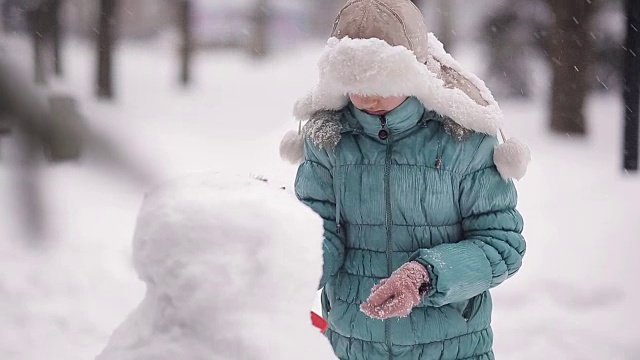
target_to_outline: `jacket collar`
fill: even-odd
[[[373,136],[377,136],[382,127],[381,120],[384,117],[386,124],[385,128],[392,134],[399,134],[414,127],[424,117],[425,109],[421,102],[416,97],[410,97],[396,108],[383,116],[371,115],[357,108],[351,103],[347,105],[345,113],[347,121],[352,128],[361,128],[364,133]]]

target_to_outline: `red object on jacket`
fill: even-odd
[[[322,333],[324,333],[328,327],[327,321],[317,314],[315,312],[311,311],[311,321],[314,327],[320,329]]]

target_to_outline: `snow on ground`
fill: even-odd
[[[529,250],[521,273],[494,291],[496,352],[499,359],[597,359],[628,360],[640,358],[640,316],[635,309],[640,292],[634,285],[640,266],[636,260],[639,234],[640,175],[625,174],[620,170],[622,105],[618,97],[597,94],[588,105],[590,136],[582,139],[546,134],[546,104],[543,100],[501,102],[509,124],[507,131],[532,147],[533,160],[528,175],[518,185]],[[0,142],[0,198],[5,199],[0,207],[0,339],[0,358],[8,360],[91,359],[104,349],[112,332],[143,299],[145,287],[135,273],[131,258],[135,221],[144,196],[154,184],[133,182],[127,174],[104,164],[96,152],[90,152],[81,162],[41,167],[47,232],[39,242],[30,242],[18,222],[19,200],[14,196],[16,179],[13,169],[20,166],[16,161],[13,140],[2,138]],[[68,76],[51,87],[76,94],[91,127],[101,132],[158,182],[192,173],[217,172],[264,175],[277,185],[289,186],[296,169],[278,159],[278,142],[286,130],[296,126],[291,117],[292,102],[309,90],[315,79],[315,63],[322,47],[316,44],[278,55],[261,64],[234,53],[200,54],[195,63],[196,84],[185,90],[177,86],[175,50],[163,43],[149,44],[127,43],[120,45],[117,60],[117,100],[113,103],[96,101],[93,96],[93,45],[70,41],[65,52]],[[12,55],[29,65],[23,39],[11,39]],[[475,70],[483,64],[480,56],[463,52],[460,61]]]
[[[585,139],[571,139],[566,136],[548,136],[534,120],[544,118],[544,108],[514,103],[505,105],[505,111],[515,120],[525,122],[518,125],[518,132],[531,144],[534,160],[528,177],[518,184],[528,246],[525,264],[518,276],[494,292],[497,309],[494,320],[497,335],[496,348],[510,359],[635,359],[640,358],[640,315],[634,310],[640,291],[633,285],[640,269],[635,255],[640,249],[640,216],[636,209],[640,200],[640,175],[624,174],[621,169],[622,105],[616,97],[596,97],[590,102],[588,111],[591,136]]]

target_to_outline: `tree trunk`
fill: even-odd
[[[45,51],[46,21],[46,14],[41,7],[39,8],[27,11],[26,16],[30,34],[32,39],[33,51],[34,80],[36,84],[46,84],[46,68],[44,59]]]
[[[255,7],[253,16],[254,24],[253,32],[251,37],[250,52],[256,58],[264,58],[268,52],[268,22],[269,12],[268,7],[269,5],[268,0],[258,0]]]
[[[44,85],[47,82],[46,77],[46,68],[44,59],[45,53],[45,42],[42,34],[38,32],[33,32],[32,35],[33,46],[34,64],[34,80],[36,84]]]
[[[117,0],[100,0],[100,9],[97,45],[98,58],[97,81],[97,97],[111,99],[114,97],[113,84],[113,50],[115,39],[115,32],[116,12]]]
[[[592,19],[597,9],[596,0],[549,0],[554,17],[550,33],[550,57],[553,74],[551,108],[551,128],[554,132],[577,134],[586,134],[587,130],[583,111],[586,98],[590,90],[590,77],[591,67],[594,57],[594,42],[590,32]]]
[[[193,47],[191,32],[191,0],[182,0],[179,4],[179,19],[182,38],[182,43],[180,51],[181,59],[181,77],[180,77],[182,85],[187,86],[191,81],[191,63]]]
[[[6,35],[7,34],[11,31],[10,23],[11,19],[12,3],[10,1],[6,0],[1,2],[0,2],[2,18],[2,23],[3,31]]]
[[[627,22],[627,29],[625,46],[624,65],[624,89],[625,113],[624,146],[624,169],[628,171],[638,171],[639,136],[640,128],[639,124],[640,100],[640,3],[636,0],[626,0]]]
[[[57,76],[62,76],[63,72],[62,63],[61,51],[62,41],[61,14],[62,0],[52,0],[51,5],[48,16],[50,17],[51,33],[50,35],[53,49],[54,71]]]

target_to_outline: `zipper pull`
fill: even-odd
[[[385,140],[387,139],[389,134],[387,130],[386,129],[386,118],[385,116],[381,116],[380,119],[382,129],[379,131],[378,136],[381,140]]]

